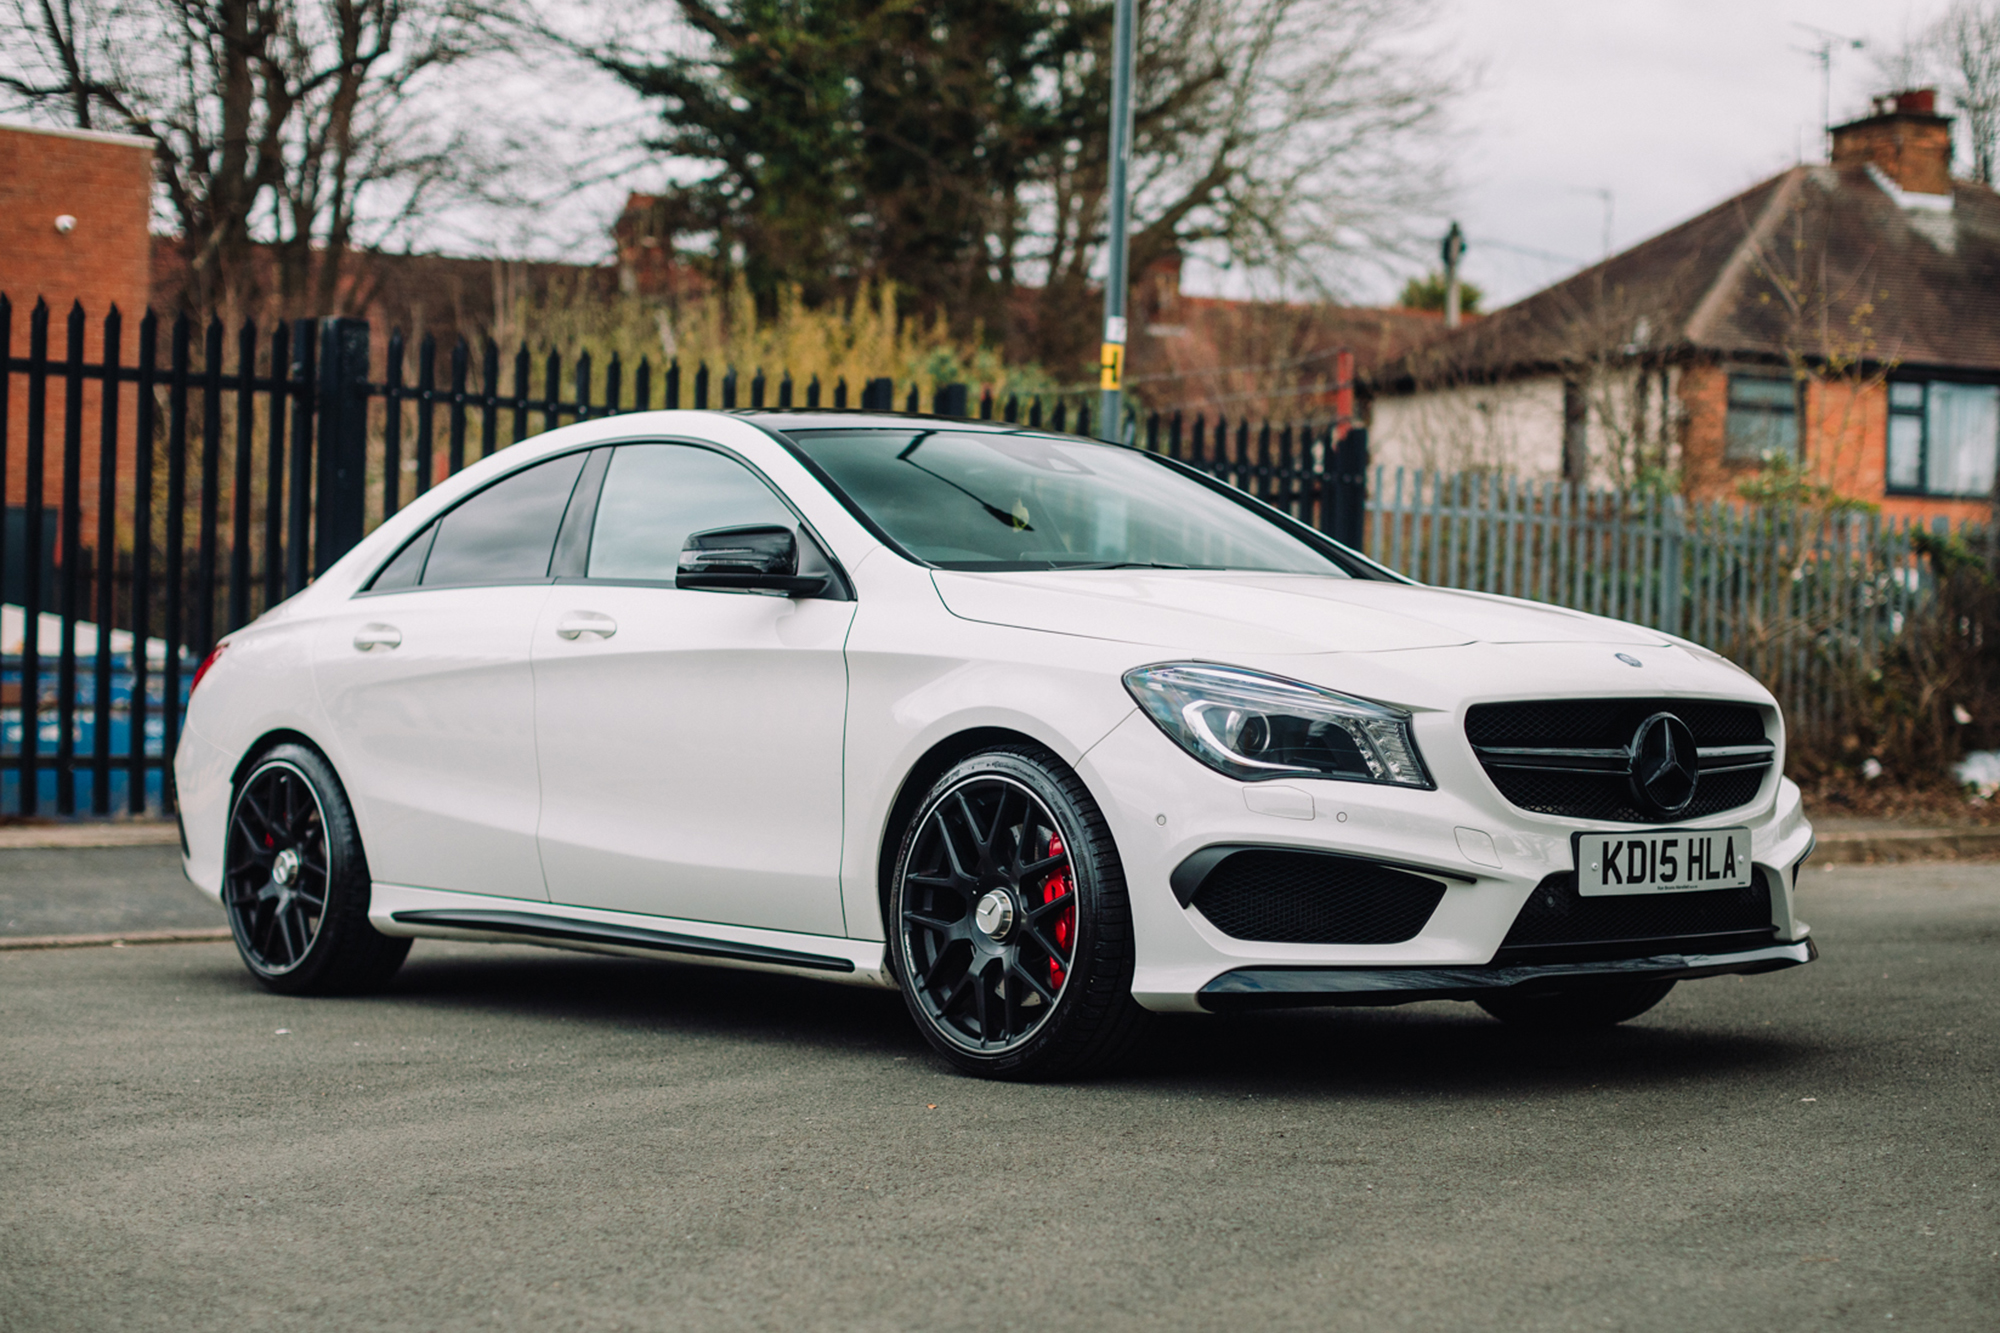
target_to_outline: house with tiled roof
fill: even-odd
[[[1796,166],[1657,236],[1386,365],[1370,384],[1371,449],[1377,463],[1438,470],[1477,468],[1602,485],[1673,476],[1692,500],[1736,496],[1742,481],[1784,459],[1841,495],[1877,503],[1889,514],[1978,520],[1990,513],[2000,446],[2000,193],[1950,176],[1951,125],[1926,89],[1878,99],[1871,115],[1835,128],[1830,162]]]

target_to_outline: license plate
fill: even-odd
[[[1630,895],[1681,892],[1747,887],[1751,882],[1751,836],[1747,827],[1696,830],[1680,829],[1616,834],[1574,833],[1578,891],[1581,896]]]

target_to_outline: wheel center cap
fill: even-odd
[[[296,849],[286,848],[278,853],[274,859],[272,870],[272,876],[274,883],[281,887],[288,887],[297,876],[301,863],[301,859]]]
[[[974,919],[979,928],[995,940],[1003,939],[1011,929],[1015,916],[1015,908],[1011,895],[998,889],[987,892],[977,903],[974,910]]]

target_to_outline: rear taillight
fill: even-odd
[[[189,686],[190,697],[207,673],[218,661],[225,651],[226,644],[218,643],[213,647],[196,668]]]

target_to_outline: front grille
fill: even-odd
[[[1441,901],[1446,888],[1441,882],[1360,859],[1319,853],[1278,850],[1244,850],[1229,855],[1208,874],[1190,902],[1210,922],[1230,937],[1252,941],[1323,944],[1392,944],[1416,937]]]
[[[1638,823],[1668,822],[1668,818],[1640,810],[1633,802],[1627,778],[1530,770],[1493,768],[1487,772],[1508,802],[1525,810],[1573,818]],[[1762,783],[1765,770],[1757,769],[1703,776],[1691,804],[1670,820],[1690,820],[1710,816],[1751,803]]]
[[[1767,944],[1774,933],[1769,889],[1760,871],[1746,888],[1680,893],[1583,897],[1576,892],[1576,875],[1566,872],[1546,877],[1521,910],[1494,961],[1496,965],[1649,956],[1656,953],[1729,952]]]
[[[1639,722],[1655,712],[1674,712],[1692,728],[1698,744],[1709,745],[1758,743],[1767,739],[1760,708],[1751,704],[1652,698],[1549,700],[1474,705],[1467,713],[1467,737],[1477,746],[1622,746],[1628,742]]]
[[[1488,775],[1505,799],[1520,809],[1556,816],[1627,823],[1660,823],[1709,817],[1753,802],[1769,769],[1772,752],[1760,708],[1751,704],[1647,698],[1540,701],[1476,705],[1467,712],[1466,733]],[[1671,712],[1688,725],[1698,747],[1758,747],[1763,754],[1705,757],[1694,795],[1687,808],[1667,814],[1641,808],[1635,800],[1622,758],[1579,759],[1578,764],[1617,771],[1567,771],[1545,765],[1564,762],[1559,756],[1518,753],[1560,750],[1626,752],[1642,720],[1658,712]]]

